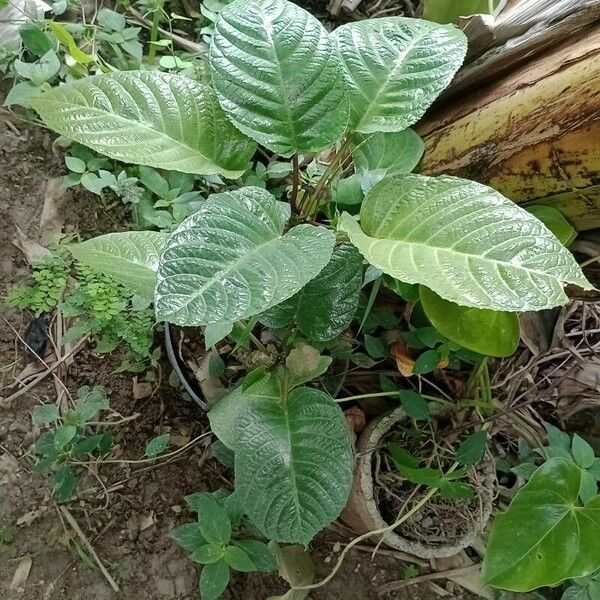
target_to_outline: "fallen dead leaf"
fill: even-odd
[[[413,373],[414,366],[415,362],[412,357],[405,343],[400,340],[398,340],[391,344],[390,349],[392,355],[395,360],[399,372],[405,377],[410,377]]]
[[[50,251],[39,243],[28,238],[21,228],[17,224],[15,227],[17,233],[18,239],[13,240],[13,244],[24,254],[29,264],[33,264],[39,259],[50,255]]]
[[[32,565],[32,558],[29,556],[25,556],[19,563],[16,569],[11,583],[8,590],[21,593],[25,592],[25,588]]]
[[[16,524],[19,525],[27,525],[27,526],[31,525],[34,521],[45,513],[48,507],[40,507],[40,508],[30,511],[26,513],[17,519]]]
[[[155,525],[156,521],[154,511],[152,511],[147,515],[141,518],[139,522],[139,531],[143,531]]]
[[[138,400],[146,398],[152,396],[153,388],[151,384],[147,382],[138,382],[138,377],[134,376],[132,380],[132,392],[134,400]]]
[[[41,241],[43,245],[47,245],[54,241],[61,232],[63,225],[63,221],[61,213],[62,202],[66,191],[62,184],[63,178],[59,177],[49,179],[46,184],[44,196],[44,202],[40,219],[40,231]]]

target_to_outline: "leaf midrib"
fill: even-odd
[[[242,264],[250,261],[251,258],[257,254],[264,248],[272,244],[274,245],[284,239],[289,234],[281,234],[260,244],[250,251],[240,256],[230,263],[223,269],[218,271],[218,273],[206,281],[194,294],[190,294],[187,300],[178,310],[188,306],[193,301],[200,297],[207,289],[228,275]],[[163,280],[165,281],[173,277],[177,277],[181,273],[174,273],[168,276],[163,276]],[[180,257],[176,257],[169,260],[175,260]]]
[[[398,59],[393,69],[389,70],[385,79],[378,89],[376,93],[368,104],[364,110],[362,118],[356,126],[356,131],[360,128],[368,118],[372,118],[370,113],[374,105],[383,91],[388,85],[392,78],[404,63],[408,54],[424,39],[429,32],[425,29],[423,29],[420,35],[412,40],[404,52],[398,55]]]
[[[399,240],[391,238],[375,238],[364,233],[358,224],[354,223],[358,229],[370,242],[371,247],[377,243],[381,243],[402,244],[408,247],[416,246],[424,248],[432,252],[435,251],[448,253],[452,256],[464,257],[486,262],[495,265],[500,265],[508,267],[512,269],[518,269],[541,276],[545,278],[550,278],[555,281],[549,273],[521,265],[518,265],[498,259],[487,258],[480,255],[457,251],[450,248],[429,245],[421,242],[415,242],[404,240]]]
[[[50,100],[58,107],[64,107],[71,110],[82,109],[88,110],[94,114],[98,114],[105,118],[116,120],[130,126],[134,124],[138,127],[152,133],[185,150],[191,150],[225,174],[235,172],[221,167],[210,157],[202,152],[197,148],[180,141],[164,132],[154,128],[150,127],[144,122],[126,118],[120,115],[99,109],[91,106],[71,103],[53,98]],[[49,99],[45,99],[46,105],[50,105]],[[37,104],[43,100],[43,95],[37,102]]]

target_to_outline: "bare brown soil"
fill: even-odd
[[[172,527],[191,518],[183,502],[186,494],[230,485],[231,473],[221,467],[200,443],[170,462],[160,461],[154,466],[130,464],[100,464],[97,473],[83,473],[79,478],[79,499],[66,505],[118,585],[116,593],[88,555],[78,553],[72,529],[65,525],[50,494],[50,481],[32,473],[28,450],[40,431],[31,424],[30,410],[39,402],[55,402],[58,390],[51,376],[47,378],[9,405],[0,400],[0,526],[10,526],[14,534],[12,541],[0,547],[0,599],[5,600],[190,600],[198,598],[198,569],[167,536]],[[0,296],[3,300],[9,287],[26,279],[30,268],[21,251],[12,242],[17,238],[16,225],[32,240],[39,240],[39,226],[47,180],[63,173],[61,161],[52,155],[50,135],[40,129],[28,129],[18,124],[16,130],[0,122]],[[98,355],[86,348],[77,354],[62,381],[72,394],[82,385],[101,385],[106,388],[113,408],[124,417],[139,413],[139,417],[112,430],[117,442],[112,458],[137,459],[143,455],[146,440],[168,429],[181,444],[207,430],[207,420],[198,408],[167,383],[168,365],[163,365],[163,382],[148,399],[134,400],[132,374],[113,374],[121,358],[115,355]],[[352,552],[333,583],[312,593],[310,598],[325,600],[349,599],[376,600],[379,585],[401,578],[406,564],[389,555]],[[86,236],[125,228],[124,212],[117,208],[107,213],[95,197],[78,189],[66,193],[61,211],[65,231]],[[32,361],[12,328],[22,335],[30,318],[8,307],[2,300],[0,324],[0,399],[16,391],[14,376]],[[260,600],[285,591],[283,581],[274,575],[237,575],[223,600]],[[337,556],[335,541],[341,538],[330,531],[314,544],[313,552],[319,576],[327,575]],[[387,598],[425,600],[438,596],[429,587],[417,585],[388,594]],[[16,572],[31,559],[31,570],[19,589],[9,590]],[[452,598],[470,597],[448,583]]]

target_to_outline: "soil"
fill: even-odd
[[[231,486],[232,474],[216,462],[204,440],[172,458],[152,464],[101,464],[78,475],[78,499],[65,505],[117,584],[120,590],[114,592],[52,498],[50,481],[33,473],[28,449],[40,433],[29,417],[35,404],[55,402],[62,387],[49,376],[10,404],[2,400],[19,388],[14,378],[25,367],[42,369],[19,342],[31,318],[7,306],[2,299],[0,331],[0,524],[12,531],[12,540],[0,545],[0,597],[4,600],[197,600],[199,570],[167,536],[172,527],[191,519],[184,502],[185,494]],[[83,385],[101,385],[106,389],[113,409],[125,419],[139,412],[139,416],[111,430],[117,441],[111,458],[136,460],[143,455],[146,442],[159,433],[170,431],[175,444],[179,446],[208,430],[207,419],[197,406],[169,384],[169,366],[162,364],[160,383],[153,387],[151,396],[135,400],[133,375],[113,372],[122,359],[118,354],[98,355],[86,348],[77,353],[61,380],[72,395]],[[10,286],[26,280],[30,269],[24,254],[14,244],[17,225],[29,240],[40,241],[40,223],[47,181],[64,173],[63,162],[52,154],[52,138],[45,130],[0,122],[0,298],[4,298]],[[348,599],[375,600],[380,584],[402,579],[407,563],[380,552],[372,560],[369,552],[352,551],[333,583],[312,593],[310,598],[326,600]],[[60,203],[59,217],[64,231],[86,237],[124,228],[126,221],[122,209],[105,210],[96,197],[80,189],[67,190]],[[223,600],[260,600],[285,591],[285,585],[277,575],[236,575]],[[327,574],[335,561],[340,544],[350,539],[334,529],[325,532],[311,548],[319,577]],[[427,600],[438,596],[425,583],[389,593],[387,598]],[[452,597],[473,598],[452,583],[445,584]],[[31,560],[30,572],[14,590],[10,588],[16,573],[26,570]]]

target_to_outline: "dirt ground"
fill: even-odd
[[[198,568],[167,536],[173,526],[192,519],[183,502],[186,494],[230,485],[231,473],[222,468],[200,443],[170,460],[151,465],[120,464],[102,465],[98,473],[83,474],[79,479],[80,499],[66,504],[70,512],[120,588],[114,591],[87,552],[78,551],[83,547],[51,498],[49,480],[32,472],[27,450],[40,433],[31,423],[30,412],[37,403],[56,401],[57,387],[51,376],[8,405],[1,400],[16,390],[14,376],[32,361],[13,330],[22,335],[29,322],[27,316],[6,306],[3,298],[13,284],[24,281],[29,271],[27,260],[15,244],[18,226],[30,240],[40,240],[40,222],[47,180],[64,172],[61,161],[52,155],[50,134],[16,123],[16,130],[0,121],[0,383],[0,527],[9,526],[15,533],[11,542],[0,546],[0,599],[5,600],[190,600],[198,598]],[[120,360],[118,356],[97,355],[86,348],[77,354],[63,381],[72,394],[82,385],[101,385],[106,388],[112,405],[124,418],[138,412],[141,416],[112,430],[117,440],[114,456],[120,459],[137,459],[143,455],[147,440],[166,430],[184,441],[207,431],[207,420],[199,409],[164,381],[149,399],[134,400],[132,374],[113,374]],[[330,586],[311,593],[311,599],[376,599],[379,585],[401,578],[407,564],[391,556],[379,554],[372,561],[369,552],[354,551]],[[66,192],[59,215],[66,231],[88,236],[122,228],[125,222],[118,209],[107,213],[95,197],[78,189]],[[275,575],[236,575],[223,600],[260,600],[285,591],[285,584]],[[327,574],[337,555],[333,552],[336,533],[329,532],[313,546],[318,575]],[[389,593],[386,598],[424,600],[439,596],[424,584]],[[17,590],[9,590],[16,572],[25,569],[31,559],[29,574]],[[441,581],[454,598],[472,598],[460,589]],[[164,380],[168,378],[168,368],[165,364]]]

